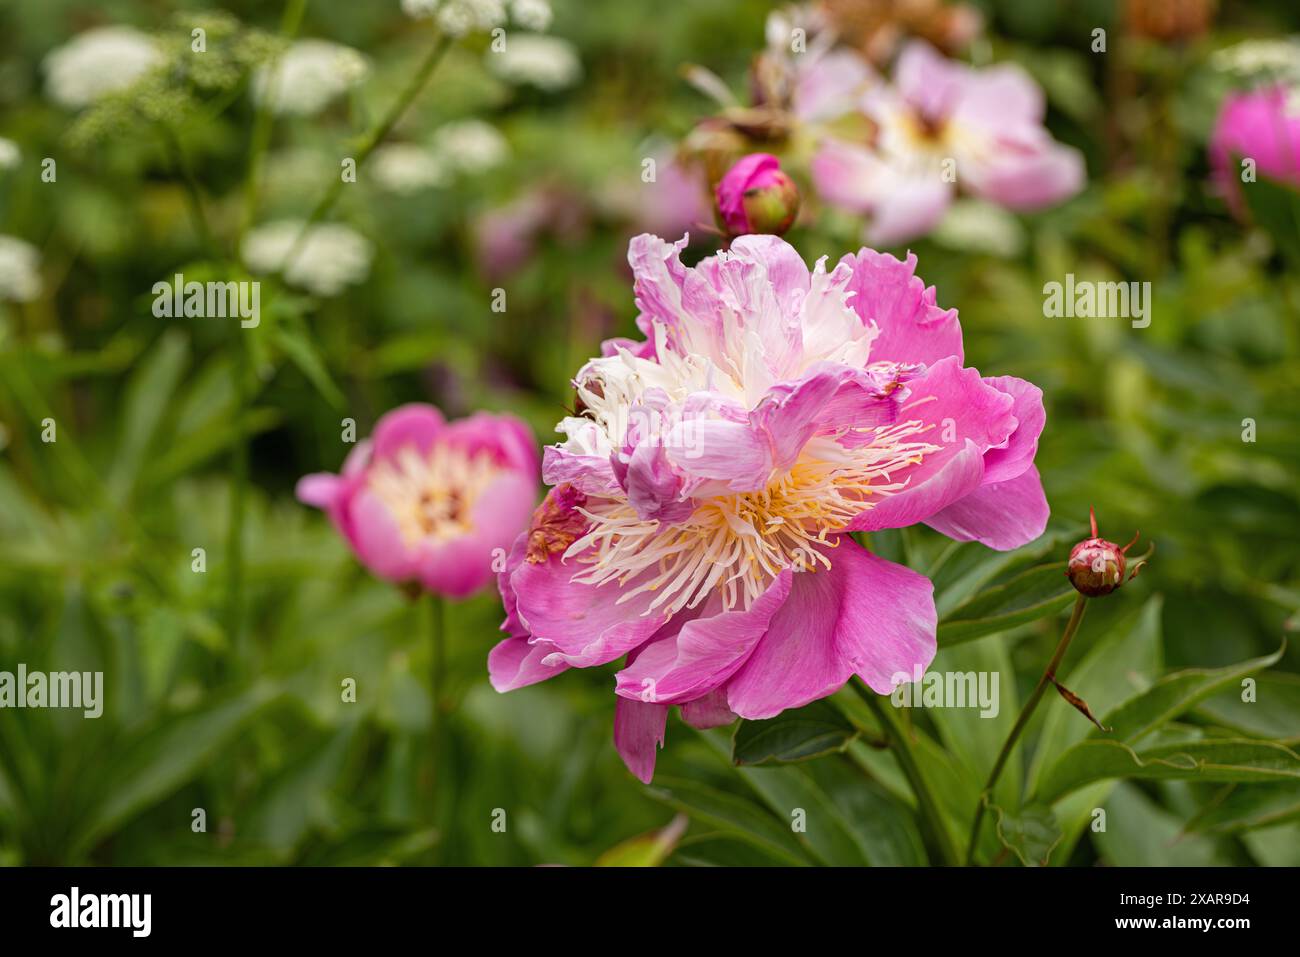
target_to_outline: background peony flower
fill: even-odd
[[[1276,85],[1263,89],[1229,94],[1220,110],[1209,142],[1209,153],[1215,182],[1235,215],[1243,215],[1241,172],[1241,159],[1248,158],[1255,160],[1257,174],[1300,189],[1300,109],[1285,86]]]
[[[105,95],[125,89],[162,60],[162,55],[148,35],[125,26],[110,26],[87,30],[48,54],[42,63],[46,77],[46,92],[52,100],[65,107],[76,109],[86,106]]]
[[[269,99],[270,110],[278,114],[309,116],[320,112],[334,99],[361,83],[369,73],[369,62],[363,54],[347,46],[317,39],[294,41],[272,66],[260,68],[253,77],[252,88],[253,100],[259,104]]]
[[[362,282],[368,276],[374,248],[367,239],[346,226],[332,223],[315,225],[311,228],[292,262],[286,264],[304,224],[298,220],[282,220],[265,224],[250,231],[244,239],[241,251],[244,264],[254,273],[281,272],[286,281],[323,297],[337,296],[346,286]]]
[[[1046,107],[1041,90],[1021,68],[1010,63],[979,70],[945,58],[926,43],[914,40],[900,55],[891,86],[872,87],[863,97],[861,108],[876,130],[871,145],[828,139],[822,143],[812,163],[813,184],[826,202],[873,216],[866,236],[870,243],[895,245],[926,234],[942,219],[958,188],[1019,212],[1051,206],[1080,191],[1086,176],[1080,152],[1056,142],[1042,125]]]
[[[378,421],[371,438],[358,443],[345,462],[341,474],[315,473],[299,480],[296,496],[305,503],[323,509],[361,562],[377,576],[398,583],[417,582],[427,590],[452,597],[465,597],[491,582],[495,549],[506,549],[525,526],[535,501],[539,464],[533,435],[526,425],[512,416],[481,413],[449,423],[434,406],[412,403],[389,412]]]
[[[955,310],[942,310],[907,261],[864,249],[827,271],[824,258],[810,271],[796,251],[774,235],[741,236],[725,251],[687,269],[679,259],[683,246],[643,234],[629,249],[644,342],[614,340],[575,377],[578,411],[556,427],[566,440],[545,450],[542,477],[554,487],[514,546],[500,580],[508,636],[488,658],[492,683],[501,692],[543,680],[571,667],[592,667],[627,657],[616,682],[615,744],[634,775],[649,781],[670,705],[697,727],[725,724],[737,717],[766,718],[833,693],[855,674],[883,695],[935,654],[936,615],[928,579],[863,550],[847,533],[926,523],[955,538],[1011,549],[1041,535],[1049,511],[1033,461],[1045,416],[1039,389],[1011,376],[986,379],[963,365],[962,337]]]
[[[781,168],[777,157],[764,153],[755,153],[744,157],[733,165],[718,183],[715,193],[719,218],[726,232],[732,236],[753,233],[783,234],[792,224],[798,213],[800,197],[796,185]]]

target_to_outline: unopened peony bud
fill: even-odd
[[[1137,540],[1137,534],[1130,543],[1123,547],[1099,537],[1094,510],[1090,509],[1091,537],[1077,544],[1072,550],[1068,561],[1066,573],[1075,589],[1087,597],[1096,597],[1108,594],[1125,582],[1126,553]],[[1133,571],[1134,576],[1142,565],[1140,561]]]
[[[779,161],[774,155],[759,153],[746,156],[733,165],[718,183],[716,190],[717,210],[720,223],[730,236],[758,233],[782,234],[791,226],[798,212],[800,201],[799,192],[792,179],[781,170]]]

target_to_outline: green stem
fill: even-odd
[[[243,610],[243,534],[246,492],[249,479],[249,452],[246,430],[249,399],[248,391],[248,353],[243,341],[237,338],[235,346],[235,367],[233,372],[236,398],[234,447],[232,453],[232,479],[227,536],[227,557],[228,567],[226,613],[227,629],[233,649],[237,650],[241,641]],[[232,324],[233,334],[238,337],[240,330],[239,324]]]
[[[927,822],[943,864],[951,866],[958,863],[958,849],[944,821],[938,804],[916,758],[907,730],[894,712],[893,706],[882,704],[879,695],[857,682],[851,682],[855,690],[863,699],[880,723],[887,736],[889,745],[915,796],[922,819]]]
[[[268,82],[266,90],[256,109],[249,155],[248,172],[245,182],[243,212],[239,229],[239,241],[250,227],[256,213],[261,187],[263,159],[270,142],[274,118],[271,108],[278,79],[276,69],[281,57],[275,56],[268,65]],[[298,34],[308,0],[288,0],[281,22],[280,34],[283,39],[290,40]]]
[[[965,860],[968,866],[973,863],[979,837],[979,832],[985,809],[995,786],[1015,744],[1053,678],[1083,618],[1087,605],[1087,597],[1080,593],[1073,607],[1072,613],[1054,653],[1033,691],[1027,700],[1000,751],[977,804]]]
[[[416,601],[419,620],[419,629],[429,647],[430,665],[430,756],[432,765],[431,782],[430,816],[435,828],[441,824],[440,811],[448,810],[439,806],[438,796],[444,785],[446,750],[444,746],[445,732],[443,689],[445,673],[445,603],[443,597],[427,592]],[[435,849],[435,864],[441,851]]]
[[[184,151],[179,138],[173,129],[164,123],[158,123],[161,135],[173,166],[183,185],[192,221],[196,232],[209,257],[216,261],[224,258],[217,243],[206,213],[201,188],[185,157]]]
[[[426,84],[436,67],[450,47],[453,38],[444,34],[440,34],[408,84],[375,126],[363,136],[355,158],[355,170],[359,171],[372,152],[386,137]],[[338,199],[346,182],[337,173],[330,186],[304,223],[284,260],[286,264],[294,262],[312,227],[328,213]]]

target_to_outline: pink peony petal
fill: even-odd
[[[848,303],[865,323],[875,323],[881,331],[871,347],[871,360],[931,364],[950,356],[963,361],[962,334],[956,310],[937,307],[935,287],[927,288],[921,278],[915,275],[916,257],[910,253],[905,260],[864,248],[856,254],[845,255],[840,262],[853,270],[848,288],[853,294]]]
[[[554,649],[545,642],[530,643],[526,638],[512,637],[499,642],[488,655],[489,678],[493,688],[499,692],[506,692],[546,680],[567,670],[569,666],[563,662],[552,665],[542,664]]]
[[[1038,538],[1046,527],[1050,512],[1037,468],[1031,464],[1023,473],[1010,480],[984,485],[924,520],[931,527],[956,541],[978,541],[991,548],[1004,551],[1017,548]]]
[[[618,752],[631,773],[645,784],[649,784],[653,777],[657,748],[664,745],[668,706],[648,703],[619,696],[616,703],[614,722],[614,742]]]
[[[835,692],[856,672],[877,692],[888,693],[900,673],[912,677],[915,668],[925,669],[934,656],[936,619],[931,583],[922,575],[872,555],[847,536],[838,537],[838,546],[826,552],[832,568],[794,575],[789,597],[774,618],[767,632],[726,687],[729,708],[742,717],[753,719],[769,718],[787,709],[800,707]]]

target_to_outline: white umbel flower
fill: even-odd
[[[40,264],[40,254],[34,246],[22,240],[6,235],[0,235],[0,300],[24,302],[36,299],[41,293]]]
[[[419,145],[407,143],[391,143],[382,145],[376,149],[370,161],[369,171],[375,182],[382,188],[391,192],[407,195],[445,184],[449,179],[447,167],[442,160],[429,150]]]
[[[1300,37],[1246,40],[1215,52],[1210,60],[1217,70],[1252,78],[1273,79],[1300,79]]]
[[[318,113],[333,99],[359,84],[369,73],[369,62],[363,54],[347,46],[317,39],[296,41],[284,52],[273,66],[260,68],[254,78],[252,89],[254,100],[259,104],[269,99],[270,108],[274,113],[308,116]]]
[[[553,15],[551,7],[547,0],[514,0],[511,4],[511,17],[513,21],[526,30],[537,31],[544,31],[550,26]]]
[[[164,58],[148,35],[121,25],[86,30],[47,55],[43,62],[47,95],[58,104],[71,109],[79,109],[110,93],[129,87],[141,76]]]
[[[504,137],[494,126],[479,120],[470,119],[445,124],[434,133],[434,145],[436,153],[449,165],[463,172],[479,172],[498,165],[504,161],[509,153],[509,147]]]
[[[293,261],[286,264],[286,260],[292,251],[304,222],[296,220],[282,220],[265,224],[250,231],[243,241],[242,256],[245,265],[254,273],[281,272],[286,281],[321,297],[331,297],[339,294],[346,286],[362,282],[368,276],[374,249],[367,239],[348,227],[338,224],[323,224],[312,227]]]
[[[538,34],[516,34],[508,37],[504,49],[499,52],[489,51],[486,55],[489,68],[498,76],[510,83],[531,85],[546,91],[553,91],[573,85],[581,76],[581,67],[575,48],[564,39]]]
[[[10,140],[0,137],[0,170],[12,169],[18,166],[21,160],[21,152],[17,144]]]

